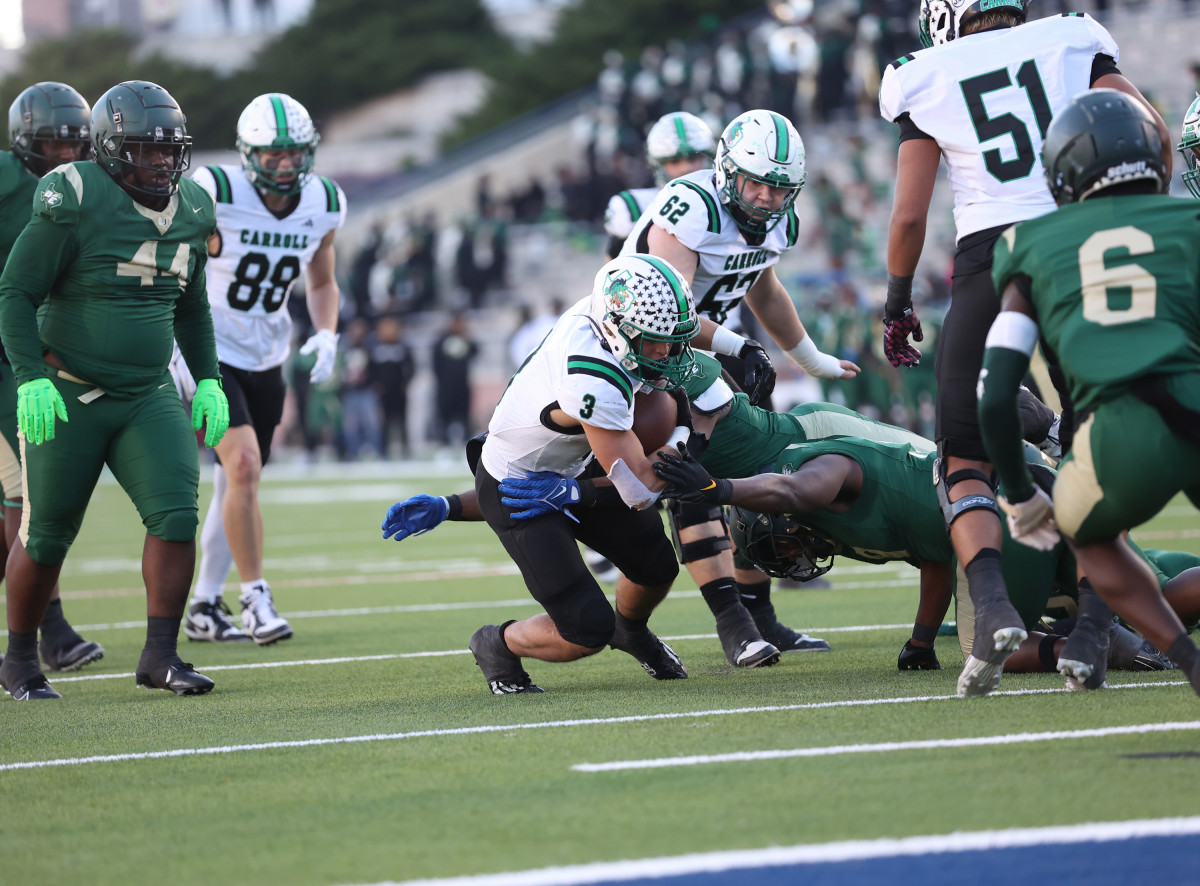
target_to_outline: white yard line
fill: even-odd
[[[1104,843],[1156,837],[1200,835],[1200,816],[1091,823],[1037,828],[1020,828],[827,843],[690,854],[680,856],[575,865],[507,873],[377,883],[372,886],[569,886],[718,873],[726,871],[933,855],[937,854],[1088,843]],[[795,871],[795,879],[782,874],[766,874],[779,882],[799,882],[803,875]]]
[[[590,773],[644,769],[652,769],[767,760],[835,756],[917,750],[974,747],[1032,743],[1160,732],[1200,730],[1200,721],[1188,721],[1131,725],[1080,730],[1006,734],[952,739],[937,739],[902,742],[889,742],[729,753],[712,755],[696,755],[648,759],[576,764],[570,767],[574,771]]]
[[[122,762],[258,751],[402,740],[418,738],[513,732],[531,730],[601,726],[617,724],[826,709],[937,701],[958,700],[955,694],[877,699],[851,700],[785,705],[725,709],[509,724],[487,725],[341,737],[175,749],[158,751],[0,763],[0,772],[101,763]],[[1066,692],[1066,689],[1034,689],[1030,690],[1002,690],[991,694],[995,696],[1041,695]],[[1113,685],[1112,689],[1153,688],[1165,686],[1187,686],[1181,681]],[[228,669],[247,666],[227,666]]]

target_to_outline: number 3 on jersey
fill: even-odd
[[[290,287],[300,274],[300,261],[296,255],[286,255],[279,259],[272,271],[270,259],[264,253],[250,252],[243,256],[234,273],[234,279],[227,292],[227,299],[230,307],[242,311],[250,311],[260,299],[266,313],[273,313],[283,305]]]

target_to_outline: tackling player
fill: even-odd
[[[1117,67],[1118,47],[1106,30],[1084,14],[1069,12],[1025,24],[1028,0],[921,0],[919,26],[924,49],[896,60],[884,72],[878,97],[883,118],[898,124],[900,141],[894,204],[888,231],[888,292],[884,321],[884,350],[893,366],[913,366],[921,357],[908,341],[923,336],[911,299],[912,281],[923,247],[927,218],[940,159],[945,158],[953,193],[957,243],[949,309],[938,339],[936,433],[940,456],[936,481],[954,550],[968,572],[981,632],[994,641],[963,669],[964,680],[991,685],[992,673],[1021,642],[1025,629],[1007,598],[1000,565],[1001,528],[994,486],[978,427],[975,389],[987,332],[999,306],[990,275],[993,244],[1008,225],[1050,212],[1055,206],[1042,178],[1039,152],[1052,117],[1075,95],[1091,86],[1113,87],[1146,102]],[[1165,140],[1166,125],[1151,111]]]
[[[292,322],[286,306],[291,288],[304,273],[308,313],[316,331],[300,349],[300,354],[318,354],[309,378],[314,385],[328,381],[336,364],[339,288],[335,278],[334,238],[346,219],[346,197],[333,181],[311,173],[319,138],[307,109],[288,95],[273,93],[257,96],[243,111],[236,126],[241,165],[214,165],[198,169],[193,179],[214,198],[218,230],[209,240],[208,300],[211,306],[223,382],[230,404],[230,429],[217,447],[213,495],[201,534],[203,556],[183,631],[191,641],[253,641],[263,646],[292,637],[292,627],[276,610],[269,585],[263,575],[263,522],[257,494],[262,469],[269,460],[272,435],[282,416],[285,392],[282,369],[289,352]],[[232,564],[239,574],[242,630],[233,624],[221,593]]]
[[[38,179],[57,166],[86,158],[89,151],[90,106],[76,90],[63,83],[44,81],[23,89],[10,106],[8,119],[11,152],[0,154],[0,271],[5,264],[16,239],[29,220]],[[20,526],[24,496],[18,436],[16,380],[0,345],[0,482],[4,496],[4,556],[13,545]],[[56,582],[41,624],[40,658],[48,670],[73,671],[101,658],[105,650],[96,642],[83,639],[64,618],[59,589]]]
[[[23,455],[26,501],[20,534],[9,557],[7,581],[8,654],[0,668],[0,683],[17,699],[59,698],[37,665],[36,631],[102,469],[107,465],[135,505],[147,530],[141,565],[147,593],[147,637],[136,671],[137,685],[188,694],[208,693],[214,683],[178,657],[176,643],[194,566],[199,465],[193,431],[206,424],[205,444],[215,446],[228,424],[228,404],[221,390],[211,319],[204,292],[205,245],[215,226],[212,199],[182,174],[188,167],[191,145],[182,111],[165,89],[147,81],[129,81],[107,90],[92,109],[90,133],[96,159],[65,164],[44,176],[36,192],[33,217],[16,242],[0,280],[0,329],[17,381],[17,412]],[[190,425],[166,370],[175,339],[198,381]]]

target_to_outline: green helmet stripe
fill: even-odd
[[[787,123],[778,113],[770,112],[774,122],[776,130],[777,138],[776,150],[774,160],[779,163],[784,163],[787,161],[790,149],[790,140]]]
[[[681,116],[676,116],[673,121],[676,133],[680,143],[680,154],[692,150],[688,143],[686,129],[684,122]]]
[[[676,299],[678,313],[681,322],[691,319],[686,296],[681,286],[678,274],[658,258],[645,254],[644,259],[663,274],[670,284]]]
[[[276,126],[278,131],[278,138],[284,139],[289,138],[286,114],[282,100],[279,95],[271,95],[270,100],[275,117]]]

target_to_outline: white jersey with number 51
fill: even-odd
[[[207,263],[207,293],[212,310],[219,361],[246,371],[263,371],[282,364],[288,357],[292,324],[286,305],[290,289],[305,271],[325,236],[344,225],[347,204],[341,189],[330,179],[314,176],[304,185],[296,208],[280,219],[268,210],[240,165],[202,166],[193,179],[214,198],[221,248]]]

